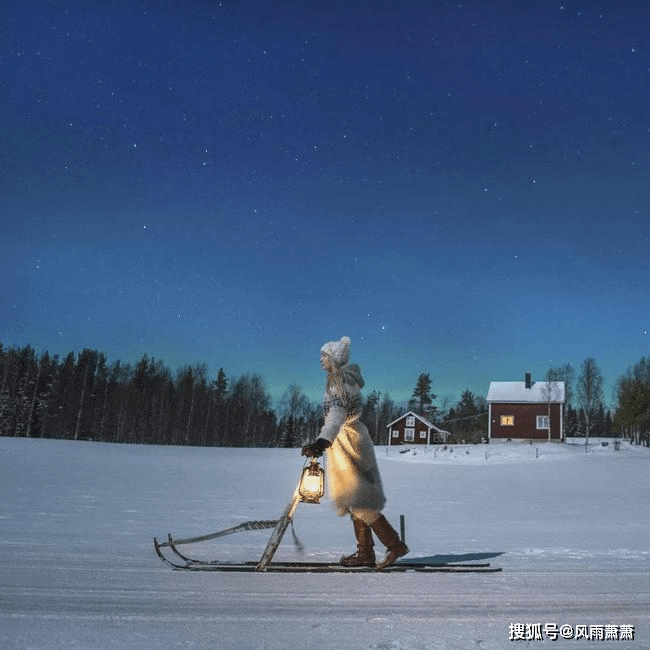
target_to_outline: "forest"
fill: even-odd
[[[263,378],[256,373],[229,378],[221,367],[213,379],[209,378],[205,364],[183,366],[174,373],[161,361],[144,355],[134,366],[117,361],[110,363],[102,352],[86,349],[77,354],[70,352],[62,360],[45,352],[39,356],[32,347],[6,347],[0,342],[0,435],[144,444],[254,447],[294,447],[316,437],[322,423],[321,406],[308,400],[298,385],[289,385],[275,409]],[[590,358],[584,362],[574,390],[573,366],[548,370],[547,379],[565,381],[567,387],[566,434],[572,436],[624,436],[639,444],[650,445],[650,359],[642,359],[619,379],[617,386],[617,405],[613,412],[605,409],[602,396],[602,377],[594,360]],[[417,379],[408,407],[450,433],[450,442],[481,442],[487,433],[487,406],[484,398],[465,390],[456,405],[435,406],[430,374],[421,373]],[[365,397],[362,419],[377,444],[387,444],[387,424],[404,414],[404,406],[393,403],[388,394],[375,391]]]

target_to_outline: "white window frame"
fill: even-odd
[[[414,442],[415,436],[415,429],[413,428],[405,428],[404,431],[404,441],[407,442]]]
[[[426,439],[427,437],[427,433],[425,430],[421,430],[419,433],[419,438],[422,439]]]
[[[415,417],[413,416],[407,416],[405,425],[407,426],[405,427],[414,427],[415,425]]]
[[[391,429],[391,434],[392,438],[399,438],[399,430],[393,429],[392,431]]]
[[[536,428],[539,430],[546,430],[550,429],[550,417],[547,415],[536,415]]]

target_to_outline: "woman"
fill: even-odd
[[[386,500],[383,491],[372,440],[365,425],[360,421],[361,401],[360,391],[364,384],[359,365],[349,363],[350,337],[344,337],[339,340],[326,343],[321,349],[321,366],[327,373],[326,391],[323,403],[325,422],[316,441],[303,447],[302,454],[308,457],[319,457],[328,449],[327,477],[330,495],[340,515],[350,513],[357,542],[357,551],[351,555],[342,557],[340,562],[344,566],[376,566],[377,571],[386,568],[408,553],[408,548],[400,539],[397,533],[381,513]],[[387,548],[385,559],[376,565],[372,532]]]

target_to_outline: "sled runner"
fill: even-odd
[[[161,561],[175,570],[189,571],[220,572],[248,572],[259,571],[259,563],[251,562],[226,562],[205,560],[190,558],[178,551],[173,540],[160,544],[154,539],[154,544],[156,552]],[[431,562],[426,558],[415,558],[409,561],[399,561],[381,571],[402,573],[409,571],[424,573],[442,572],[447,573],[486,573],[501,572],[501,568],[492,566],[488,563],[437,563]],[[346,567],[336,563],[324,562],[279,562],[266,564],[263,571],[273,573],[361,573],[376,572],[375,567]],[[173,555],[172,559],[164,555],[160,547],[169,547]]]

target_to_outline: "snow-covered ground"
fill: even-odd
[[[434,556],[454,560],[486,559],[504,572],[489,574],[252,574],[175,572],[162,565],[153,553],[152,536],[165,537],[169,529],[181,537],[220,530],[244,521],[279,517],[292,492],[303,464],[297,450],[179,448],[0,438],[0,647],[13,650],[71,648],[88,650],[120,648],[291,649],[318,648],[355,649],[563,647],[650,648],[650,450],[623,445],[619,451],[594,441],[586,454],[583,445],[502,443],[402,453],[403,449],[376,448],[389,501],[385,512],[396,528],[403,513],[411,556]],[[326,504],[298,506],[294,527],[306,550],[300,555],[287,535],[275,559],[335,559],[354,548],[351,525]],[[244,532],[200,545],[196,552],[223,559],[258,560],[271,531]],[[569,626],[581,636],[583,626],[634,626],[634,640],[550,640],[544,633],[545,625]],[[511,641],[511,625],[522,625],[523,636],[541,630],[545,640]]]

